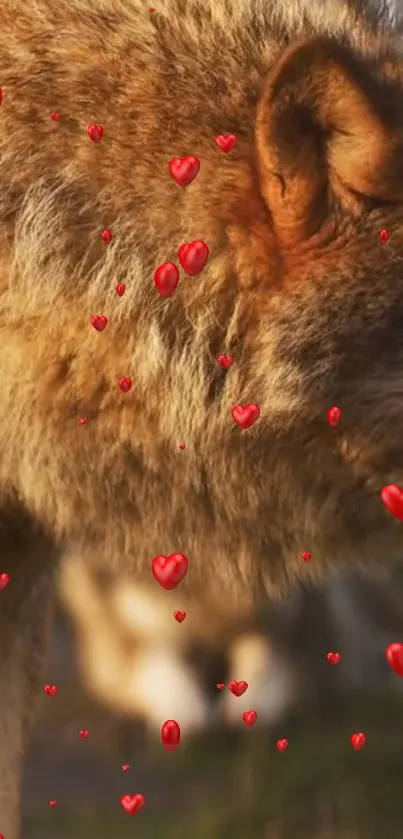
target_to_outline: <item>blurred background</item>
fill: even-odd
[[[215,615],[211,604],[188,604],[177,592],[162,592],[155,582],[143,587],[83,565],[78,557],[69,557],[62,569],[53,645],[43,683],[59,687],[54,697],[44,694],[24,783],[24,835],[33,839],[115,839],[244,839],[401,839],[403,828],[403,679],[393,672],[384,657],[387,645],[403,640],[403,576],[401,570],[364,577],[352,572],[332,578],[320,589],[298,586],[282,604],[263,604],[258,613],[235,625],[222,613]],[[177,719],[183,731],[178,751],[168,753],[161,744],[160,729],[165,719]],[[147,802],[139,814],[129,815],[120,804],[121,795],[144,793]],[[248,690],[238,698],[228,690],[229,679],[248,681]],[[367,736],[364,748],[356,752],[349,743],[352,734],[361,732]],[[252,709],[259,715],[253,728],[245,726],[241,714]],[[175,609],[188,611],[181,624],[172,616]],[[338,663],[329,662],[327,653],[341,653]],[[277,740],[288,739],[286,751],[278,751]],[[80,730],[88,730],[88,738],[80,737]]]

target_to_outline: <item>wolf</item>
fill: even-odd
[[[1,555],[0,630],[0,832],[8,839],[20,836],[20,780],[49,631],[54,572],[67,550],[112,570],[151,580],[153,558],[181,552],[189,564],[181,589],[242,616],[264,597],[277,598],[298,578],[322,579],[328,569],[362,565],[368,570],[385,556],[390,563],[401,555],[402,524],[381,501],[384,487],[402,482],[403,446],[401,434],[403,339],[403,84],[400,30],[387,11],[370,4],[327,0],[161,0],[153,10],[136,0],[3,0],[0,35],[1,103],[0,114],[0,331],[0,500]]]

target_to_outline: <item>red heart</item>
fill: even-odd
[[[307,551],[305,551],[302,553],[302,557],[303,561],[307,562],[308,561],[312,558],[312,556],[311,552]]]
[[[49,806],[54,807],[58,806],[57,805],[57,800],[49,800]]]
[[[0,591],[4,589],[8,584],[9,583],[11,578],[9,574],[7,573],[1,573],[0,576]]]
[[[238,697],[244,694],[248,687],[248,683],[245,681],[238,681],[231,680],[228,685],[230,690],[234,695]]]
[[[188,569],[188,559],[183,553],[174,553],[168,556],[158,555],[152,561],[152,573],[156,579],[164,589],[171,590],[177,587],[186,574]]]
[[[200,168],[200,160],[193,156],[184,156],[186,157],[172,159],[169,163],[169,172],[174,179],[180,186],[185,187],[191,183],[196,177]]]
[[[179,623],[183,622],[187,615],[186,611],[178,611],[178,610],[173,613],[174,617],[178,623]]]
[[[386,652],[386,657],[389,664],[396,674],[403,677],[403,643],[392,643],[387,647]]]
[[[190,276],[195,276],[201,272],[207,261],[209,254],[209,249],[206,243],[200,240],[195,241],[190,243],[186,243],[180,246],[178,253],[179,260],[185,272]]]
[[[60,114],[57,112],[52,112],[51,115],[50,114],[52,120],[57,121],[60,119]]]
[[[235,422],[244,430],[253,425],[260,415],[260,406],[252,403],[245,406],[240,404],[233,407],[232,412],[232,416]]]
[[[276,744],[277,748],[279,752],[283,752],[287,749],[288,745],[288,740],[284,738],[285,739],[279,739]]]
[[[381,497],[385,506],[393,516],[403,522],[403,491],[401,487],[395,484],[391,484],[384,487],[381,492]]]
[[[121,768],[125,772],[129,771],[130,767],[130,765],[128,764],[123,764]]]
[[[234,147],[237,141],[237,137],[233,134],[229,134],[223,135],[222,134],[215,137],[215,141],[218,147],[221,151],[225,153],[229,153]]]
[[[166,750],[171,751],[175,751],[178,747],[180,743],[180,729],[179,725],[176,721],[172,720],[168,720],[162,725],[161,732],[161,740]]]
[[[130,377],[119,377],[118,382],[120,389],[125,393],[126,393],[131,389],[132,385],[132,381]]]
[[[341,416],[341,411],[339,407],[333,406],[328,410],[327,415],[328,422],[331,427],[335,427],[339,424]]]
[[[178,443],[178,448],[182,450],[184,450],[186,447],[184,443],[180,443],[179,445]]]
[[[108,319],[106,316],[100,315],[95,315],[91,317],[91,323],[95,330],[96,329],[98,332],[102,332],[104,330],[108,323]]]
[[[88,420],[86,417],[79,417],[78,421],[79,423],[79,424],[83,425],[87,424]]]
[[[56,684],[50,685],[48,684],[44,686],[44,690],[47,695],[49,696],[53,696],[58,692],[58,688]]]
[[[154,283],[159,295],[165,298],[172,296],[178,284],[179,278],[179,271],[176,265],[170,262],[166,262],[157,268],[154,274]]]
[[[328,652],[327,655],[327,659],[331,664],[335,665],[339,663],[341,659],[341,654],[338,652]]]
[[[104,130],[102,125],[96,124],[90,124],[87,128],[87,132],[90,139],[95,143],[99,143],[102,139]]]
[[[89,734],[89,731],[84,729],[81,729],[79,732],[81,738],[83,739],[87,739]]]
[[[122,806],[127,813],[133,814],[140,811],[143,807],[145,803],[145,796],[142,794],[137,794],[132,796],[128,795],[122,796],[120,800]]]
[[[358,732],[360,733],[355,733],[351,736],[350,741],[352,746],[354,750],[358,750],[362,749],[365,744],[366,740],[366,735],[362,732]]]
[[[225,688],[225,683],[217,683],[216,686],[217,689],[221,691],[222,690]]]
[[[116,287],[116,292],[119,297],[123,296],[125,292],[126,288],[126,285],[123,283],[119,283]]]
[[[234,358],[232,355],[218,355],[217,358],[218,362],[223,369],[229,369],[229,367],[233,364]]]
[[[103,229],[100,234],[102,239],[105,244],[109,244],[111,242],[112,238],[112,231],[108,229]]]
[[[256,711],[252,710],[245,712],[242,715],[244,723],[249,727],[252,727],[255,723],[257,719],[257,715]]]

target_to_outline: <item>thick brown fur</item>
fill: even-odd
[[[371,5],[330,2],[162,0],[151,14],[140,0],[4,1],[1,15],[0,66],[3,101],[0,111],[0,370],[0,483],[5,499],[4,527],[9,526],[6,506],[12,504],[50,539],[49,555],[68,546],[88,557],[149,575],[153,555],[183,550],[191,565],[185,584],[205,595],[247,605],[265,591],[274,596],[308,568],[300,559],[301,550],[313,551],[309,572],[316,577],[330,564],[371,562],[401,554],[401,527],[383,507],[379,494],[383,484],[403,480],[403,445],[400,430],[403,396],[403,86],[398,38]],[[207,267],[194,280],[182,275],[176,294],[169,300],[159,298],[152,282],[156,266],[175,257],[180,243],[204,239],[211,250]],[[167,172],[170,158],[189,154],[201,158],[200,174],[188,188],[180,188]],[[259,402],[262,415],[252,428],[242,432],[230,417],[234,403]],[[15,570],[5,537],[3,566],[29,598],[29,580]],[[218,150],[213,137],[226,131],[237,134],[237,146],[228,156]],[[325,412],[336,403],[344,412],[339,430],[329,428]],[[91,122],[105,127],[102,143],[90,143],[86,129]],[[234,367],[224,374],[215,361],[218,352],[235,355]],[[90,326],[92,314],[106,314],[110,323],[101,335]],[[34,573],[37,546],[23,545],[27,572]],[[134,385],[127,395],[118,389],[118,376],[132,376]],[[106,249],[99,236],[101,228],[112,228],[114,240]],[[381,228],[391,231],[387,247],[378,242]],[[127,294],[118,299],[114,286],[125,281]],[[1,832],[13,839],[17,829],[0,824]]]

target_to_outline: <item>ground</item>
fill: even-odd
[[[319,707],[299,707],[272,732],[240,727],[239,735],[230,738],[219,731],[190,744],[183,741],[177,753],[166,753],[157,739],[146,744],[136,737],[134,726],[117,720],[86,697],[65,657],[70,654],[68,640],[58,635],[47,672],[48,681],[58,681],[59,693],[53,698],[43,697],[40,717],[26,775],[24,789],[25,839],[127,839],[136,835],[136,839],[401,839],[403,827],[403,698],[400,693],[367,697],[357,696],[338,703],[326,703]],[[143,791],[148,801],[141,813],[131,816],[122,811],[119,796]],[[355,753],[350,744],[351,733],[364,730],[368,738],[363,750]],[[282,754],[276,750],[276,740],[287,736],[290,747]],[[79,728],[89,728],[88,740],[80,739]],[[57,808],[48,807],[49,799],[58,799]],[[130,772],[122,772],[121,764],[130,763]],[[124,673],[118,689],[124,689]]]

